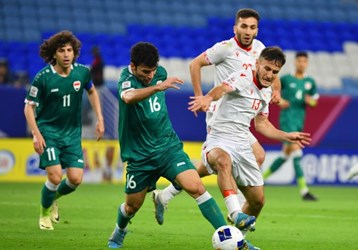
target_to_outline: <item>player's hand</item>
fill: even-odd
[[[310,144],[311,140],[310,135],[309,133],[301,132],[291,132],[287,134],[289,135],[288,136],[287,141],[290,142],[298,144],[301,148],[304,148],[305,146]]]
[[[101,140],[101,139],[103,136],[105,130],[103,118],[102,120],[98,120],[96,124],[96,128],[95,135],[97,141]]]
[[[279,104],[280,104],[281,99],[281,95],[280,91],[274,90],[273,89],[270,103]]]
[[[178,85],[178,84],[181,85],[184,83],[183,80],[180,79],[176,77],[169,77],[163,82],[157,85],[161,91],[163,91],[169,88],[173,88],[178,90],[181,88]]]
[[[281,99],[279,103],[277,103],[280,108],[282,109],[286,109],[290,107],[290,102],[282,98]]]
[[[188,110],[192,111],[193,112],[195,116],[197,116],[197,112],[202,111],[202,112],[206,112],[209,109],[211,101],[212,101],[212,97],[208,95],[204,96],[192,96],[189,98],[193,100],[188,103],[189,105]]]
[[[42,133],[38,133],[33,135],[33,146],[36,152],[40,155],[44,152],[44,148],[46,148],[46,143],[42,135],[40,134]]]

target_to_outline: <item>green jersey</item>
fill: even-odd
[[[297,78],[292,75],[286,75],[281,78],[281,94],[283,98],[290,102],[290,106],[286,109],[282,109],[280,115],[280,125],[281,129],[287,132],[302,131],[304,123],[306,113],[306,109],[305,96],[308,95],[313,97],[318,98],[317,88],[314,80],[310,77],[305,77],[301,79]]]
[[[173,129],[169,118],[165,100],[165,91],[158,92],[134,104],[126,104],[121,97],[124,91],[131,89],[140,89],[152,86],[166,80],[167,76],[166,70],[162,67],[158,66],[157,70],[152,80],[148,86],[141,83],[131,72],[130,67],[123,69],[118,83],[119,97],[119,114],[118,133],[122,160],[124,161],[140,163],[148,160],[157,155],[161,154],[170,148],[181,143],[177,135]]]
[[[83,88],[89,90],[92,86],[89,69],[81,64],[74,63],[70,73],[67,77],[63,77],[58,74],[57,73],[52,65],[48,65],[38,72],[33,81],[26,98],[25,102],[36,105],[36,120],[38,128],[45,139],[50,138],[56,140],[61,141],[66,145],[75,140],[81,140],[81,120],[82,100]]]

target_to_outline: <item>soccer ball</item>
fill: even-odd
[[[240,250],[244,248],[244,240],[243,236],[241,232],[238,228],[229,225],[225,225],[218,228],[214,233],[212,237],[212,244],[215,250]]]

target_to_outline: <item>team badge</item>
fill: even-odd
[[[130,81],[126,81],[122,83],[122,89],[128,88],[131,87],[131,82]]]
[[[311,82],[305,82],[305,86],[304,84],[306,90],[308,90],[312,88],[312,86]]]
[[[80,91],[79,90],[81,86],[81,82],[79,81],[75,81],[74,83],[73,81],[73,86],[76,91]]]
[[[31,97],[36,97],[38,93],[38,88],[34,86],[31,86],[29,94]]]

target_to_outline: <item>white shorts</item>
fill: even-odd
[[[252,151],[249,138],[241,143],[235,143],[225,140],[216,138],[212,138],[208,137],[206,142],[204,142],[202,149],[202,160],[207,169],[210,174],[214,173],[216,174],[215,170],[211,168],[207,161],[207,155],[211,150],[215,148],[219,148],[223,150],[228,153],[231,159],[232,163],[232,174],[238,186],[263,186],[264,184],[263,177]]]

